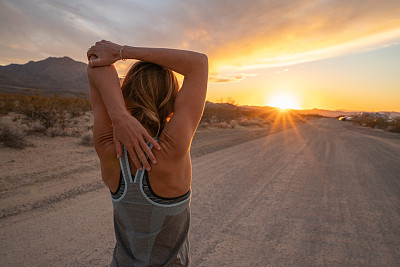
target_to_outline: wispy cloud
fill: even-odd
[[[209,78],[209,82],[216,83],[225,83],[234,82],[242,80],[246,77],[253,77],[258,75],[256,74],[246,74],[243,73],[239,74],[230,74],[226,75],[218,74],[211,74]]]
[[[5,64],[43,58],[47,56],[59,56],[68,55],[80,60],[85,60],[86,48],[99,39],[109,39],[120,43],[141,46],[175,47],[202,51],[209,55],[213,75],[212,82],[228,82],[243,79],[244,76],[234,74],[222,77],[216,73],[238,73],[247,69],[282,66],[344,54],[400,41],[400,2],[396,0],[391,1],[369,0],[330,1],[322,0],[284,1],[277,0],[263,1],[180,1],[176,0],[164,1],[127,1],[121,0],[113,1],[97,0],[79,1],[43,0],[29,1],[15,0],[11,1],[3,0],[0,4],[0,64]]]

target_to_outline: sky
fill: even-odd
[[[112,1],[98,0],[29,0],[0,0],[0,66],[14,63],[23,64],[31,60],[41,60],[50,56],[57,57],[68,56],[76,60],[86,62],[86,50],[98,40],[105,39],[121,44],[136,46],[165,47],[199,51],[208,55],[210,68],[209,82],[207,99],[215,102],[229,97],[241,105],[264,105],[308,109],[312,108],[375,111],[400,111],[400,28],[400,0],[313,0],[283,1],[279,0],[249,1],[232,0],[198,1],[159,0],[155,1],[117,0]],[[130,61],[117,64],[120,75],[124,74]]]

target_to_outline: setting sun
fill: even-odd
[[[301,109],[300,104],[298,100],[294,95],[288,94],[284,94],[280,93],[282,94],[277,94],[267,98],[266,103],[268,106],[275,107],[279,108],[283,110],[290,109]]]

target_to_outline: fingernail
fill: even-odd
[[[161,147],[157,147],[157,150],[161,150]]]
[[[119,153],[118,155],[117,153],[117,159],[121,158],[120,157]]]
[[[141,172],[143,170],[141,166],[139,169]]]
[[[158,162],[155,160],[153,160],[152,163],[155,164]]]
[[[152,170],[151,169],[149,166],[147,169],[146,167],[147,171],[148,171]]]

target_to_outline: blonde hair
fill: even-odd
[[[121,87],[126,106],[129,112],[142,123],[142,125],[157,135],[162,131],[166,124],[169,116],[172,115],[174,103],[179,87],[176,77],[172,71],[162,66],[147,62],[139,61],[130,68],[125,78]]]

